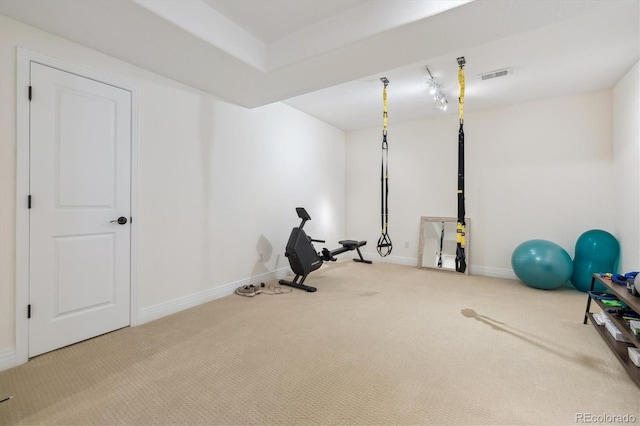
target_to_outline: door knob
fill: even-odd
[[[115,220],[110,221],[110,223],[117,223],[121,225],[123,225],[127,223],[127,218],[123,216]]]

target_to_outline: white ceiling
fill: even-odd
[[[202,0],[207,4],[225,16],[251,34],[266,43],[272,43],[293,33],[336,15],[343,13],[350,8],[364,2],[364,0],[287,0],[255,1],[231,0]]]
[[[224,100],[250,108],[281,101],[347,131],[381,124],[382,76],[389,78],[389,123],[457,113],[457,56],[466,57],[466,111],[612,87],[640,58],[639,34],[640,11],[639,0],[514,0],[510,1],[482,0],[43,0],[0,0],[0,14],[39,28],[210,93]],[[428,95],[426,65],[440,81],[452,107],[443,114]],[[481,81],[478,74],[511,66],[513,73],[500,79]]]

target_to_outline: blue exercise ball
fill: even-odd
[[[518,246],[513,252],[511,260],[512,267],[517,277],[523,282],[529,286],[534,288],[547,290],[558,288],[568,281],[572,274],[573,270],[573,263],[568,253],[560,246],[550,241],[539,239],[524,242]]]
[[[573,262],[573,270],[570,281],[575,288],[583,292],[589,291],[591,284],[593,273],[614,273],[619,259],[620,247],[619,243],[615,237],[606,231],[595,229],[584,232],[577,240],[575,248],[575,254]],[[607,288],[596,282],[594,289],[595,291],[604,292]]]

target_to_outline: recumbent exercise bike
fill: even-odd
[[[360,247],[366,245],[366,241],[344,240],[338,242],[343,246],[331,251],[324,247],[322,252],[316,252],[312,242],[325,243],[325,241],[310,238],[302,229],[307,221],[312,219],[304,208],[299,207],[295,209],[299,218],[302,220],[299,226],[293,228],[286,246],[285,255],[289,260],[290,266],[295,275],[294,281],[282,280],[279,281],[280,284],[289,286],[304,290],[308,292],[315,292],[317,288],[303,284],[309,273],[321,267],[324,261],[336,261],[335,256],[348,251],[356,250],[360,258],[353,258],[354,261],[370,264],[373,262],[364,259],[360,251]]]

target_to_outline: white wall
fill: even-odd
[[[466,213],[471,220],[469,253],[472,273],[499,276],[514,277],[510,262],[512,252],[517,245],[529,239],[546,239],[560,244],[572,257],[577,237],[586,230],[597,228],[613,231],[615,217],[611,212],[613,151],[612,132],[612,90],[594,92],[480,111],[465,111]],[[458,122],[457,111],[436,119],[394,124],[391,104],[389,108],[390,216],[390,235],[395,245],[390,261],[416,265],[417,261],[419,222],[421,216],[457,216],[457,152]],[[373,128],[347,133],[347,234],[373,242],[366,247],[368,253],[375,253],[375,244],[380,234],[380,169],[381,129]],[[467,99],[467,109],[473,99]]]
[[[21,47],[69,64],[90,69],[128,83],[138,89],[139,119],[139,213],[136,222],[138,226],[137,290],[139,318],[144,321],[186,304],[199,302],[202,294],[227,294],[238,284],[286,271],[288,264],[282,253],[292,227],[300,223],[293,208],[305,205],[313,219],[308,225],[309,234],[331,241],[345,237],[345,133],[280,103],[252,110],[230,105],[201,92],[118,60],[0,16],[0,181],[0,368],[10,366],[15,343],[16,287],[15,225],[16,197],[16,48]]]
[[[612,213],[615,217],[616,233],[621,244],[621,256],[619,268],[619,272],[623,273],[640,270],[640,203],[638,199],[640,192],[640,111],[639,101],[640,93],[640,67],[638,63],[618,82],[613,91],[613,108],[614,162],[615,168],[613,174],[615,188],[616,204],[612,208]]]

